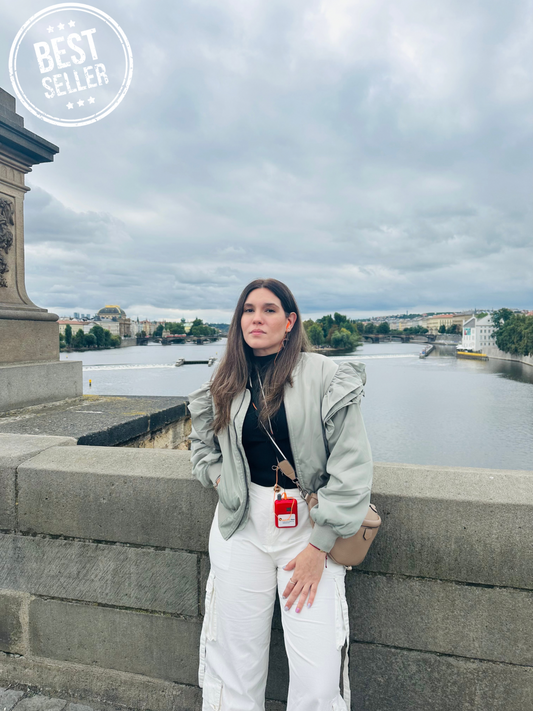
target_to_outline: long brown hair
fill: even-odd
[[[245,287],[238,300],[229,329],[226,350],[219,366],[213,377],[210,388],[215,405],[214,431],[216,435],[229,424],[231,403],[234,397],[245,390],[249,376],[253,368],[253,350],[245,341],[241,326],[241,318],[248,295],[255,289],[266,288],[278,297],[287,317],[292,312],[297,313],[297,319],[275,360],[264,375],[264,386],[266,398],[260,411],[259,420],[265,424],[276,414],[282,403],[286,382],[292,386],[292,372],[298,360],[300,352],[309,350],[309,344],[296,301],[289,288],[277,279],[255,279]]]

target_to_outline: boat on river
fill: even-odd
[[[489,361],[489,356],[481,352],[457,348],[456,354],[458,358],[466,358],[476,360]]]

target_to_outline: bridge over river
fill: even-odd
[[[408,343],[412,342],[417,343],[424,343],[433,342],[437,339],[437,334],[408,334],[404,335],[386,334],[364,334],[362,337],[365,342],[372,343],[387,343],[391,342],[402,343]]]
[[[221,339],[221,335],[196,337],[192,336],[186,336],[183,334],[175,334],[175,335],[156,337],[153,336],[147,337],[136,336],[137,345],[148,345],[148,343],[160,343],[163,345],[172,345],[182,343],[194,343],[200,345],[217,341]]]

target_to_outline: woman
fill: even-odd
[[[190,395],[192,423],[191,442],[193,472],[205,487],[216,486],[219,499],[210,534],[209,547],[211,570],[208,581],[200,654],[199,684],[203,689],[203,710],[256,711],[264,709],[272,613],[277,589],[281,600],[282,621],[290,675],[287,711],[344,711],[350,708],[346,653],[345,657],[342,698],[339,687],[342,647],[349,642],[348,616],[344,588],[345,568],[327,556],[338,536],[349,537],[359,530],[369,506],[372,475],[372,459],[359,405],[365,378],[363,365],[351,362],[337,363],[319,354],[310,353],[296,302],[288,287],[274,278],[252,281],[240,295],[229,330],[225,354],[212,380]],[[317,491],[319,504],[309,513],[303,494]]]

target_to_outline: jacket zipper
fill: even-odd
[[[304,485],[299,472],[298,465],[297,457],[295,455],[295,450],[293,444],[295,441],[292,436],[290,423],[289,410],[286,400],[284,396],[285,411],[287,423],[287,427],[289,434],[289,440],[291,445],[291,449],[293,453],[294,462],[296,475],[297,480],[299,484],[299,489],[302,496],[305,500],[305,498],[309,492]]]
[[[234,429],[237,447],[242,466],[244,478],[245,506],[245,510],[244,514],[232,530],[230,536],[236,531],[242,521],[244,516],[248,508],[248,501],[249,497],[247,473],[247,466],[246,457],[242,455],[241,444],[237,430],[236,421],[244,402],[246,395],[246,390],[245,390],[238,410],[233,421],[233,427]]]

